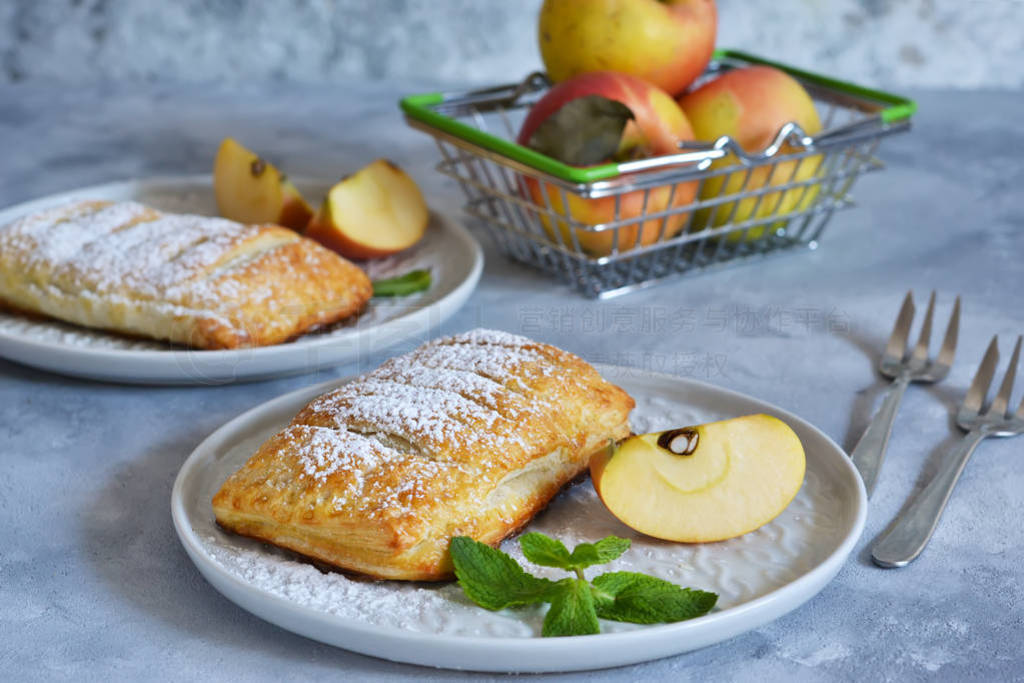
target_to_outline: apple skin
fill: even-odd
[[[579,97],[597,95],[626,104],[635,117],[623,131],[623,146],[644,148],[650,156],[677,153],[679,141],[694,139],[693,131],[686,116],[676,102],[661,89],[636,77],[614,72],[592,72],[577,76],[555,86],[534,105],[524,121],[517,142],[526,145],[536,128],[565,104]],[[658,218],[630,224],[619,229],[618,249],[623,252],[637,245],[648,245],[656,241],[664,228],[663,240],[678,234],[685,224],[689,214],[679,213],[666,220]],[[569,216],[583,224],[596,225],[615,221],[616,197],[588,199],[567,192]],[[674,194],[669,185],[651,189],[646,208],[648,214],[690,204],[696,195],[698,182],[677,184]],[[589,254],[600,256],[610,254],[615,246],[614,231],[591,232],[577,229],[575,233],[581,248]],[[619,220],[638,218],[644,214],[644,191],[636,191],[619,196]],[[527,193],[537,205],[546,209],[547,205],[538,180],[526,177],[522,180]],[[544,183],[552,211],[565,215],[565,208],[560,187]],[[569,227],[564,221],[557,221],[563,245],[574,248]],[[548,236],[557,241],[549,215],[538,214]]]
[[[285,177],[281,182],[282,192],[282,206],[277,224],[302,233],[314,214],[312,208],[292,182]]]
[[[724,135],[730,136],[747,152],[760,152],[771,143],[781,127],[791,121],[798,123],[808,135],[813,135],[821,131],[821,123],[812,99],[800,83],[783,71],[767,66],[750,66],[729,71],[680,98],[679,102],[691,123],[698,140],[713,141]],[[820,186],[814,185],[808,189],[797,187],[790,190],[764,194],[759,205],[757,196],[698,211],[694,221],[694,229],[720,226],[731,220],[736,222],[782,214],[805,208],[816,198]],[[774,167],[767,165],[752,168],[745,187],[749,190],[810,179],[818,173],[823,159],[819,154],[800,161],[782,162]],[[700,193],[701,200],[741,191],[747,176],[743,169],[731,174],[717,176],[706,181]],[[738,163],[734,156],[715,161],[711,168],[718,169]],[[749,230],[747,240],[757,239],[765,233],[766,225]],[[798,150],[786,144],[780,153],[792,153]],[[738,242],[740,233],[733,233],[728,238]]]
[[[717,12],[714,0],[546,0],[541,8],[538,25],[538,36],[541,55],[549,76],[558,83],[581,73],[609,70],[629,74],[651,82],[672,95],[680,93],[704,72],[713,54],[717,27]]]
[[[590,462],[591,478],[600,497],[611,513],[632,529],[657,538],[680,542],[713,542],[735,537],[754,530],[771,521],[788,506],[802,485],[806,464],[803,448],[797,436],[788,425],[772,416],[756,414],[686,428],[686,433],[696,433],[695,447],[689,455],[678,455],[660,446],[657,441],[664,432],[633,436],[594,455]]]
[[[412,178],[393,162],[385,159],[378,159],[355,173],[344,178],[330,189],[320,208],[307,225],[304,235],[350,259],[370,259],[390,256],[412,246],[422,238],[429,222],[429,210],[421,191]],[[358,234],[367,229],[374,235]],[[381,233],[386,234],[387,239],[380,240]]]

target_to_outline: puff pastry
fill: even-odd
[[[361,310],[372,294],[371,282],[357,266],[293,231],[273,225],[249,226],[219,218],[163,213],[134,202],[83,201],[35,213],[0,228],[0,303],[13,308],[45,315],[81,325],[169,341],[203,349],[219,349],[278,344],[318,325],[339,321]]]
[[[605,381],[591,366],[568,352],[515,335],[485,329],[432,341],[310,402],[289,425],[266,441],[241,469],[230,476],[211,500],[217,521],[223,528],[272,543],[336,567],[377,578],[411,580],[441,580],[452,576],[447,546],[454,535],[466,535],[493,545],[525,525],[566,484],[585,469],[592,453],[629,433],[627,417],[635,403],[623,390]]]

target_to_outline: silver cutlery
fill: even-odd
[[[935,383],[948,375],[954,357],[957,343],[961,304],[959,295],[956,299],[941,348],[935,359],[929,359],[929,348],[936,296],[933,290],[918,339],[914,349],[908,353],[908,338],[915,311],[912,292],[907,292],[891,335],[879,364],[879,372],[893,380],[878,411],[851,453],[851,457],[862,477],[869,497],[875,488],[897,411],[904,393],[911,382]]]
[[[1008,408],[1022,345],[1022,337],[1019,336],[999,392],[984,412],[983,406],[998,363],[999,354],[996,336],[992,339],[956,417],[957,425],[968,433],[940,466],[939,470],[926,487],[872,549],[872,556],[876,564],[889,568],[905,566],[919,555],[930,539],[957,482],[969,459],[980,442],[987,437],[1009,437],[1024,433],[1024,399],[1014,413]]]

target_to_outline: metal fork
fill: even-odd
[[[986,411],[981,411],[999,359],[997,337],[993,337],[957,415],[957,424],[968,433],[951,453],[928,485],[871,550],[875,563],[883,567],[903,567],[919,555],[931,537],[961,473],[978,444],[988,436],[1007,437],[1024,433],[1024,399],[1013,414],[1008,407],[1022,346],[1022,337],[1018,337],[1008,368],[998,393]]]
[[[917,344],[908,355],[907,344],[911,325],[915,313],[912,292],[908,292],[903,302],[893,330],[879,365],[882,374],[893,379],[880,408],[852,452],[851,457],[862,477],[869,497],[873,493],[884,457],[896,414],[905,390],[911,382],[937,383],[948,374],[955,354],[958,336],[961,303],[959,295],[956,299],[941,348],[936,358],[930,361],[928,356],[936,294],[932,291]]]

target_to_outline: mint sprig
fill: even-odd
[[[560,568],[574,573],[576,577],[553,581],[528,574],[512,556],[463,535],[452,539],[450,551],[459,585],[471,600],[482,607],[491,610],[541,603],[552,604],[544,618],[542,636],[563,636],[595,634],[600,632],[598,618],[644,624],[675,622],[703,615],[713,608],[718,598],[714,593],[682,587],[656,577],[634,572],[610,572],[595,577],[591,583],[586,580],[583,570],[593,565],[606,563],[622,555],[630,546],[629,540],[611,536],[594,543],[578,544],[571,553],[562,542],[540,533],[533,532],[521,536],[520,544],[526,558],[537,565]]]

